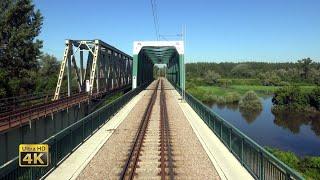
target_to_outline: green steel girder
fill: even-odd
[[[153,68],[154,64],[166,64],[166,77],[177,86],[184,87],[184,49],[182,41],[134,41],[133,56],[133,69],[132,73],[133,80],[132,87],[133,89],[142,85],[150,81],[153,77]]]
[[[173,47],[144,47],[142,50],[151,60],[154,64],[166,64],[168,63],[170,58],[176,53],[177,53],[176,49]]]

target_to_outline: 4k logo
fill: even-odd
[[[49,149],[47,144],[20,144],[19,147],[19,165],[23,167],[28,167],[32,166],[37,167],[44,167],[49,165]]]

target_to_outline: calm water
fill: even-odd
[[[263,146],[276,147],[283,150],[289,150],[299,155],[320,155],[320,115],[304,115],[290,114],[274,115],[271,111],[272,104],[271,97],[262,99],[263,109],[262,111],[253,113],[253,112],[248,113],[240,112],[239,108],[235,105],[211,105],[212,110],[246,134],[248,136]]]

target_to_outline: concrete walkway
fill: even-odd
[[[137,95],[130,101],[113,117],[102,127],[86,141],[75,151],[61,164],[52,172],[45,179],[52,180],[58,180],[75,179],[86,166],[112,134],[114,131],[121,123],[127,116],[131,110],[136,104],[144,95],[145,91],[142,91]]]
[[[188,103],[179,101],[179,105],[183,111],[198,138],[210,159],[217,171],[221,179],[236,180],[242,179],[246,180],[255,179],[251,175],[241,164],[234,156],[219,139],[209,128],[204,122],[191,107]],[[176,90],[171,90],[175,98],[180,99],[181,97]]]

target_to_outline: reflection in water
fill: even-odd
[[[223,104],[219,103],[220,104],[216,104],[219,109],[221,110],[225,108],[226,108],[230,109],[234,111],[238,110],[239,106],[238,108],[238,104],[234,103]],[[210,106],[214,105],[212,104],[210,105],[208,106]]]
[[[272,97],[261,99],[263,106],[263,110],[254,112],[250,111],[243,111],[235,104],[221,105],[223,104],[216,104],[210,105],[213,111],[232,124],[261,145],[274,147],[295,152],[299,155],[320,155],[320,113],[316,114],[302,114],[284,112],[275,114],[271,112],[272,106]]]
[[[316,135],[320,136],[320,114],[318,113],[307,113],[309,114],[301,113],[283,112],[277,113],[279,112],[275,113],[275,118],[274,123],[278,125],[279,126],[289,129],[291,132],[295,133],[299,133],[301,125],[310,125],[312,130],[313,130]]]
[[[259,109],[254,111],[250,111],[240,108],[239,109],[239,110],[242,116],[249,124],[255,121],[257,117],[261,114],[262,110],[263,109]]]
[[[218,109],[221,110],[225,109],[226,108],[233,111],[238,111],[242,114],[241,115],[249,124],[255,121],[257,117],[261,114],[262,110],[263,109],[261,109],[254,111],[247,111],[249,110],[239,108],[239,105],[235,103],[229,103],[227,104],[215,104]],[[209,105],[211,106],[215,105],[213,104]]]
[[[313,131],[314,131],[317,136],[320,136],[320,114],[319,116],[311,121],[311,126],[313,127],[311,127]]]
[[[286,129],[289,129],[292,133],[296,134],[300,132],[300,126],[304,124],[306,124],[305,125],[309,123],[309,120],[301,114],[297,114],[288,112],[278,112],[280,113],[275,113],[275,117],[274,122],[275,124],[282,127]]]

